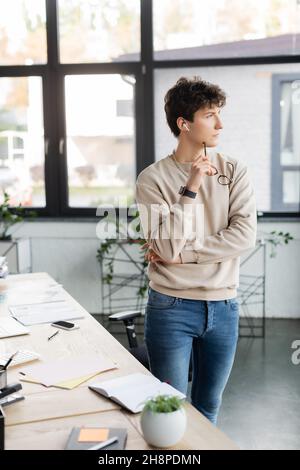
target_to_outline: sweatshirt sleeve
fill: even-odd
[[[228,227],[211,236],[206,237],[203,241],[202,247],[197,250],[183,250],[181,254],[182,263],[189,263],[208,264],[222,262],[239,256],[247,250],[255,247],[256,243],[257,220],[254,190],[249,177],[249,173],[247,167],[238,162],[236,166],[236,174],[233,185],[230,191],[229,202],[229,222]]]
[[[193,228],[195,211],[200,202],[198,196],[194,199],[184,196],[178,195],[178,200],[176,204],[169,206],[158,187],[152,183],[149,184],[138,179],[136,186],[136,190],[135,197],[138,209],[142,229],[144,237],[151,246],[154,251],[166,262],[172,262],[176,260],[180,254],[186,242],[190,237]]]

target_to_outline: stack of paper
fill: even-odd
[[[118,367],[116,363],[106,356],[102,354],[94,354],[92,355],[78,356],[60,359],[30,366],[20,370],[20,374],[23,374],[21,380],[28,382],[37,383],[41,384],[47,387],[54,386],[54,387],[71,389],[77,386],[98,374],[105,371],[113,369]]]
[[[8,305],[29,305],[40,303],[56,301],[62,301],[67,299],[67,294],[62,285],[52,280],[38,279],[33,280],[26,280],[26,282],[22,284],[11,285],[7,287],[5,292],[7,296],[7,301]]]
[[[44,323],[51,323],[63,320],[68,320],[82,318],[83,314],[75,309],[67,300],[60,301],[46,302],[38,304],[14,305],[9,306],[9,309],[13,317],[25,326]]]

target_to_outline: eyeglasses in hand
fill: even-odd
[[[234,165],[230,162],[226,162],[227,165],[230,165],[231,169],[231,175],[233,176],[229,176],[224,174],[220,174],[219,171],[214,165],[210,164],[210,165],[215,171],[215,172],[212,176],[219,174],[218,179],[217,179],[219,184],[229,186],[233,181],[234,169]]]
[[[233,181],[234,169],[234,165],[230,162],[226,161],[225,163],[231,166],[231,172],[232,176],[230,177],[226,175],[222,174],[220,174],[219,173],[219,171],[214,165],[210,164],[210,165],[215,171],[215,172],[212,176],[219,174],[219,176],[218,175],[218,180],[219,184],[223,185],[227,185],[229,186]],[[206,144],[207,143],[203,142],[204,148],[204,153],[206,157],[207,155],[206,148]]]

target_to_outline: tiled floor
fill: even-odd
[[[268,319],[266,326],[266,339],[239,338],[238,346],[235,361],[231,375],[223,396],[223,402],[218,422],[218,426],[239,445],[241,449],[300,449],[300,365],[293,365],[291,358],[293,351],[291,344],[296,339],[300,340],[300,320],[290,320]],[[127,340],[122,325],[114,324],[109,327],[110,332],[127,348]],[[140,318],[137,328],[139,340],[142,339],[143,324]]]

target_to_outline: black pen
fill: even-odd
[[[2,366],[2,370],[8,369],[7,368],[8,366],[19,351],[16,351],[8,360],[4,366]]]
[[[58,334],[59,332],[59,330],[56,331],[56,332],[49,337],[48,336],[48,341]]]

